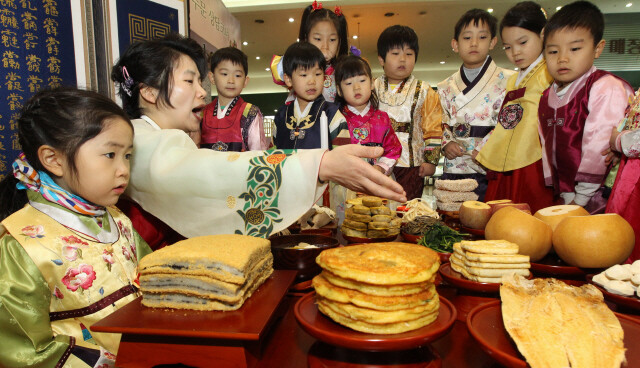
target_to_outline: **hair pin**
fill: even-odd
[[[135,82],[134,81],[130,76],[125,66],[122,67],[122,72],[124,79],[124,80],[121,84],[121,88],[125,91],[128,96],[131,97],[132,93],[131,89]]]
[[[315,12],[315,10],[319,10],[323,8],[321,1],[320,4],[317,0],[313,0],[315,1],[312,4],[312,8]]]
[[[338,17],[342,16],[342,11],[340,6],[336,6],[335,5],[334,12]]]
[[[351,47],[350,45],[350,51],[354,56],[361,57],[361,52],[356,46],[352,45]]]

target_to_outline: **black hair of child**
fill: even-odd
[[[296,42],[288,47],[283,57],[283,70],[285,74],[291,77],[296,70],[301,69],[306,70],[317,66],[324,71],[326,66],[326,61],[321,51],[315,46],[307,42]]]
[[[304,9],[299,30],[299,42],[309,42],[309,33],[315,24],[322,21],[331,21],[338,33],[338,37],[339,43],[337,52],[335,57],[328,62],[333,63],[337,57],[348,55],[348,28],[346,18],[343,14],[338,15],[333,11],[323,8],[315,10],[311,4]]]
[[[415,52],[415,58],[417,62],[419,48],[418,37],[414,30],[408,26],[398,25],[387,27],[380,35],[377,42],[377,49],[378,55],[384,60],[386,60],[386,56],[390,49],[407,47]]]
[[[111,99],[96,92],[67,87],[60,87],[53,89],[45,89],[38,92],[27,101],[22,109],[21,115],[17,121],[18,140],[28,162],[35,170],[48,172],[41,163],[38,156],[38,149],[45,144],[63,153],[69,167],[73,174],[77,174],[77,168],[75,164],[76,155],[81,146],[101,133],[108,119],[115,118],[120,118],[127,122],[133,128],[125,112]],[[19,182],[10,172],[0,183],[0,220],[4,220],[8,216],[22,208],[28,202],[26,190],[18,190],[15,185]]]
[[[555,32],[562,29],[572,29],[583,28],[589,30],[593,37],[595,46],[602,40],[604,28],[604,16],[597,6],[587,1],[577,1],[564,6],[551,17],[544,29],[544,36],[543,45],[546,45],[547,39]]]
[[[131,119],[139,118],[142,114],[139,102],[140,86],[147,86],[159,90],[158,98],[159,102],[173,108],[169,100],[172,85],[173,71],[182,55],[190,57],[195,63],[201,80],[207,75],[207,62],[204,50],[196,41],[182,36],[176,33],[170,33],[162,38],[134,43],[122,54],[117,62],[113,67],[111,73],[111,79],[119,86],[118,94],[122,101],[124,109]],[[131,80],[131,86],[128,91],[123,87],[128,79],[122,67],[126,67],[126,71]]]
[[[483,23],[487,25],[489,28],[492,38],[496,37],[497,19],[487,11],[483,9],[474,8],[468,11],[464,14],[461,17],[457,22],[454,28],[454,39],[458,40],[460,34],[464,28],[472,24],[476,26]]]
[[[336,87],[341,92],[337,97],[338,103],[342,106],[348,105],[343,96],[340,85],[343,80],[359,76],[368,76],[368,77],[373,85],[373,79],[370,67],[367,61],[358,56],[353,55],[349,55],[339,59],[336,65],[335,74]],[[373,109],[378,109],[378,99],[374,88],[371,92],[371,96],[369,101]]]
[[[516,27],[525,29],[536,34],[540,34],[544,28],[547,22],[546,14],[543,9],[538,3],[531,1],[524,1],[518,3],[509,9],[504,16],[500,24],[500,34],[505,27]]]
[[[211,57],[210,64],[210,71],[214,72],[216,66],[220,63],[224,61],[229,61],[233,64],[242,66],[246,77],[248,74],[248,59],[246,54],[240,50],[234,47],[226,47],[218,49]]]

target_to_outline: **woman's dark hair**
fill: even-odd
[[[329,63],[333,63],[335,59],[341,56],[346,56],[348,53],[348,30],[346,18],[343,14],[338,15],[333,11],[323,8],[314,10],[312,5],[308,5],[303,12],[299,33],[299,42],[309,41],[309,33],[315,24],[322,21],[330,21],[334,26],[338,33],[338,37],[339,43],[336,55]]]
[[[38,157],[38,149],[44,145],[50,146],[63,153],[72,172],[77,175],[77,169],[75,163],[77,152],[83,144],[100,134],[108,120],[114,118],[122,118],[133,128],[125,112],[112,100],[95,92],[66,87],[39,91],[25,103],[18,121],[18,140],[27,160],[35,170],[47,172]],[[10,172],[0,183],[0,219],[3,219],[24,206],[27,202],[26,191],[16,189],[17,179]]]
[[[112,67],[111,78],[118,87],[118,95],[122,99],[124,109],[131,118],[139,118],[142,114],[139,101],[140,88],[148,86],[159,90],[158,101],[173,108],[169,100],[172,84],[172,73],[182,55],[190,57],[195,63],[200,74],[201,81],[207,73],[207,65],[206,58],[203,48],[195,41],[175,33],[170,33],[163,38],[133,43],[121,56],[116,64]]]
[[[336,86],[340,93],[337,97],[338,103],[342,106],[347,106],[348,104],[343,98],[340,84],[343,80],[358,76],[368,76],[373,84],[373,80],[372,73],[369,64],[365,60],[358,56],[353,55],[349,55],[338,59],[335,71],[335,78]],[[372,90],[370,99],[369,100],[373,109],[378,109],[378,99],[375,90]]]
[[[543,45],[546,46],[548,38],[557,31],[563,29],[572,29],[582,28],[587,29],[592,35],[595,46],[602,40],[604,28],[604,16],[597,6],[587,1],[577,1],[564,6],[551,17],[546,25],[544,30]]]
[[[542,7],[534,1],[524,1],[517,4],[510,8],[504,16],[500,24],[500,34],[502,34],[503,29],[506,27],[516,27],[525,29],[539,35],[545,26],[547,21],[546,14]]]
[[[399,25],[395,25],[387,28],[381,33],[377,41],[377,49],[378,55],[384,60],[386,60],[387,53],[394,48],[402,48],[407,47],[415,52],[415,60],[417,61],[418,57],[419,47],[418,37],[414,30],[407,26]]]
[[[321,51],[315,46],[307,42],[296,42],[288,47],[283,57],[283,73],[291,77],[296,70],[300,68],[304,70],[317,66],[324,72],[326,65],[326,61]]]

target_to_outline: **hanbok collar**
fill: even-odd
[[[568,101],[572,99],[579,90],[583,87],[586,80],[591,74],[596,71],[596,67],[592,65],[591,69],[580,77],[564,87],[563,89],[558,92],[558,84],[554,81],[550,90],[549,97],[549,107],[556,108],[562,106]]]
[[[538,58],[528,67],[524,70],[519,70],[515,85],[518,86],[526,84],[529,79],[543,66],[546,66],[546,62],[544,59],[543,54],[540,54]]]
[[[152,127],[156,130],[161,130],[163,129],[149,117],[145,115],[141,115],[141,117],[140,118],[146,122]]]
[[[460,70],[459,68],[460,81],[463,85],[459,86],[459,90],[465,95],[471,91],[479,84],[485,80],[485,75],[492,75],[494,71],[497,67],[490,56],[487,56],[482,68],[476,77],[473,81],[469,81],[466,77],[464,70],[464,65],[461,65]]]
[[[386,76],[384,75],[375,80],[374,85],[376,91],[378,95],[379,101],[390,106],[400,106],[406,103],[407,99],[412,99],[414,95],[416,86],[418,80],[412,75],[410,76],[398,85],[395,90],[391,90]]]
[[[109,212],[105,211],[104,215],[101,218],[101,226],[99,226],[94,217],[82,215],[71,211],[55,203],[46,200],[41,194],[29,190],[27,193],[30,205],[39,211],[47,215],[64,226],[86,236],[102,243],[112,243],[118,240],[119,236],[118,228]]]
[[[368,103],[361,113],[360,111],[359,111],[355,108],[349,105],[347,105],[348,110],[354,114],[355,115],[361,116],[363,117],[367,115],[369,113],[371,104],[369,103]]]
[[[298,118],[301,118],[306,116],[310,114],[309,113],[313,104],[317,101],[317,99],[307,104],[303,111],[300,110],[299,102],[297,97],[294,101],[294,116]]]
[[[222,107],[219,103],[219,98],[215,98],[214,102],[215,104],[216,117],[219,119],[229,115],[235,106],[240,100],[240,96],[236,96],[235,98],[231,100],[229,104],[227,104],[223,109]]]

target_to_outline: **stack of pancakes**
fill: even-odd
[[[438,255],[428,248],[412,243],[385,243],[363,244],[325,250],[315,259],[324,271],[312,280],[316,293],[316,300],[319,311],[338,323],[361,332],[377,334],[395,334],[418,329],[431,323],[437,319],[439,308],[439,298],[433,282],[440,263]]]
[[[437,198],[436,204],[438,209],[442,211],[454,212],[459,210],[463,202],[468,201],[476,201],[479,197],[474,191],[478,186],[477,180],[472,179],[444,180],[440,179],[435,181],[435,189],[432,194]]]
[[[341,229],[342,233],[347,236],[363,238],[385,238],[398,235],[400,231],[401,219],[387,207],[383,205],[383,201],[381,198],[372,196],[358,197],[358,201],[350,207],[345,210],[345,217]]]
[[[478,241],[463,241],[454,244],[453,249],[454,251],[450,258],[451,268],[460,273],[467,279],[479,282],[492,283],[500,283],[503,275],[517,274],[526,277],[530,276],[529,267],[530,269],[529,256],[518,254],[519,248],[517,244],[502,240],[480,240]]]
[[[252,294],[273,272],[273,260],[269,240],[241,235],[214,235],[188,239],[163,248],[143,258],[139,264],[141,289],[143,294],[142,304],[149,307],[203,310],[238,310]]]

